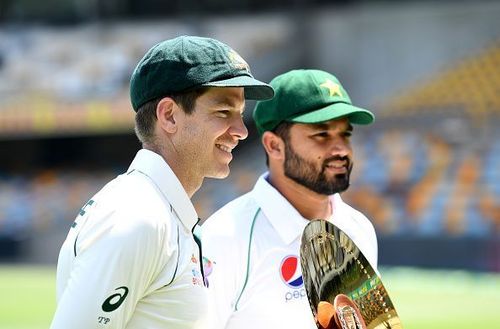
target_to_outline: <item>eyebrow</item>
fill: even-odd
[[[316,130],[329,130],[331,126],[325,123],[317,123],[315,124],[311,124],[311,127]],[[348,125],[345,131],[352,132],[354,128],[353,127],[349,122]]]
[[[220,97],[222,98],[218,98],[215,100],[217,105],[221,105],[236,109],[236,104],[228,98],[226,97]],[[246,106],[244,105],[242,108],[241,112],[242,114],[245,110]]]

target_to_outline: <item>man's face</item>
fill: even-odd
[[[197,99],[194,110],[191,114],[183,114],[183,123],[178,136],[176,146],[179,157],[183,159],[183,163],[191,167],[194,175],[206,177],[223,178],[229,174],[229,163],[232,159],[232,151],[241,139],[246,139],[248,132],[242,120],[242,115],[245,105],[244,88],[210,88]]]
[[[296,123],[291,126],[289,132],[288,140],[285,140],[285,153],[284,170],[285,176],[315,192],[320,194],[329,195],[344,191],[349,187],[349,179],[352,168],[352,150],[350,141],[350,137],[352,133],[352,128],[347,119],[340,119],[318,124],[304,124]]]

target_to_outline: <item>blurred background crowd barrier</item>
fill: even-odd
[[[55,9],[26,0],[0,4],[0,170],[0,261],[28,263],[55,263],[59,248],[80,207],[109,180],[124,171],[140,146],[133,133],[133,115],[128,96],[129,77],[137,61],[156,42],[182,34],[193,34],[214,37],[231,45],[249,62],[256,77],[267,81],[292,68],[317,68],[332,72],[341,80],[356,105],[372,109],[377,118],[373,126],[354,128],[355,164],[350,188],[343,196],[346,201],[366,214],[375,225],[379,238],[381,264],[500,271],[500,88],[500,3],[491,1],[426,2],[326,1],[295,1],[291,6],[275,1],[246,1],[236,4],[223,1],[203,1],[194,12],[192,1],[170,3],[167,17],[154,17],[148,9],[151,1],[65,1],[50,0]],[[254,103],[248,101],[245,119],[251,135],[236,151],[230,177],[224,181],[209,180],[193,198],[200,217],[205,218],[227,202],[251,189],[257,177],[265,171],[265,158],[250,116]]]

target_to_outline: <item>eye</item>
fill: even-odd
[[[329,136],[328,132],[324,131],[320,132],[319,132],[313,135],[315,137],[321,138],[325,138],[329,137]]]
[[[350,138],[352,135],[352,131],[345,131],[343,134],[344,137],[346,138]]]
[[[228,110],[220,110],[216,112],[215,111],[216,116],[222,118],[226,118],[230,115],[230,111]]]

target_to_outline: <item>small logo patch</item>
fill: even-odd
[[[235,68],[242,69],[248,72],[250,71],[249,65],[247,63],[236,51],[232,50],[228,53],[228,56]]]
[[[212,273],[213,269],[213,262],[207,258],[205,257],[203,257],[203,266],[205,277],[207,277]]]
[[[319,86],[322,87],[329,89],[329,96],[331,97],[337,95],[340,97],[343,97],[340,87],[340,85],[334,82],[329,79],[327,79],[324,83]]]
[[[129,290],[127,287],[123,286],[115,289],[116,290],[123,290],[123,292],[113,294],[106,299],[102,305],[102,310],[105,312],[111,312],[115,310],[120,307],[120,306],[128,295]]]
[[[282,279],[286,285],[292,288],[300,288],[303,284],[303,280],[298,260],[298,256],[290,255],[285,257],[281,263],[280,268],[280,274]]]

